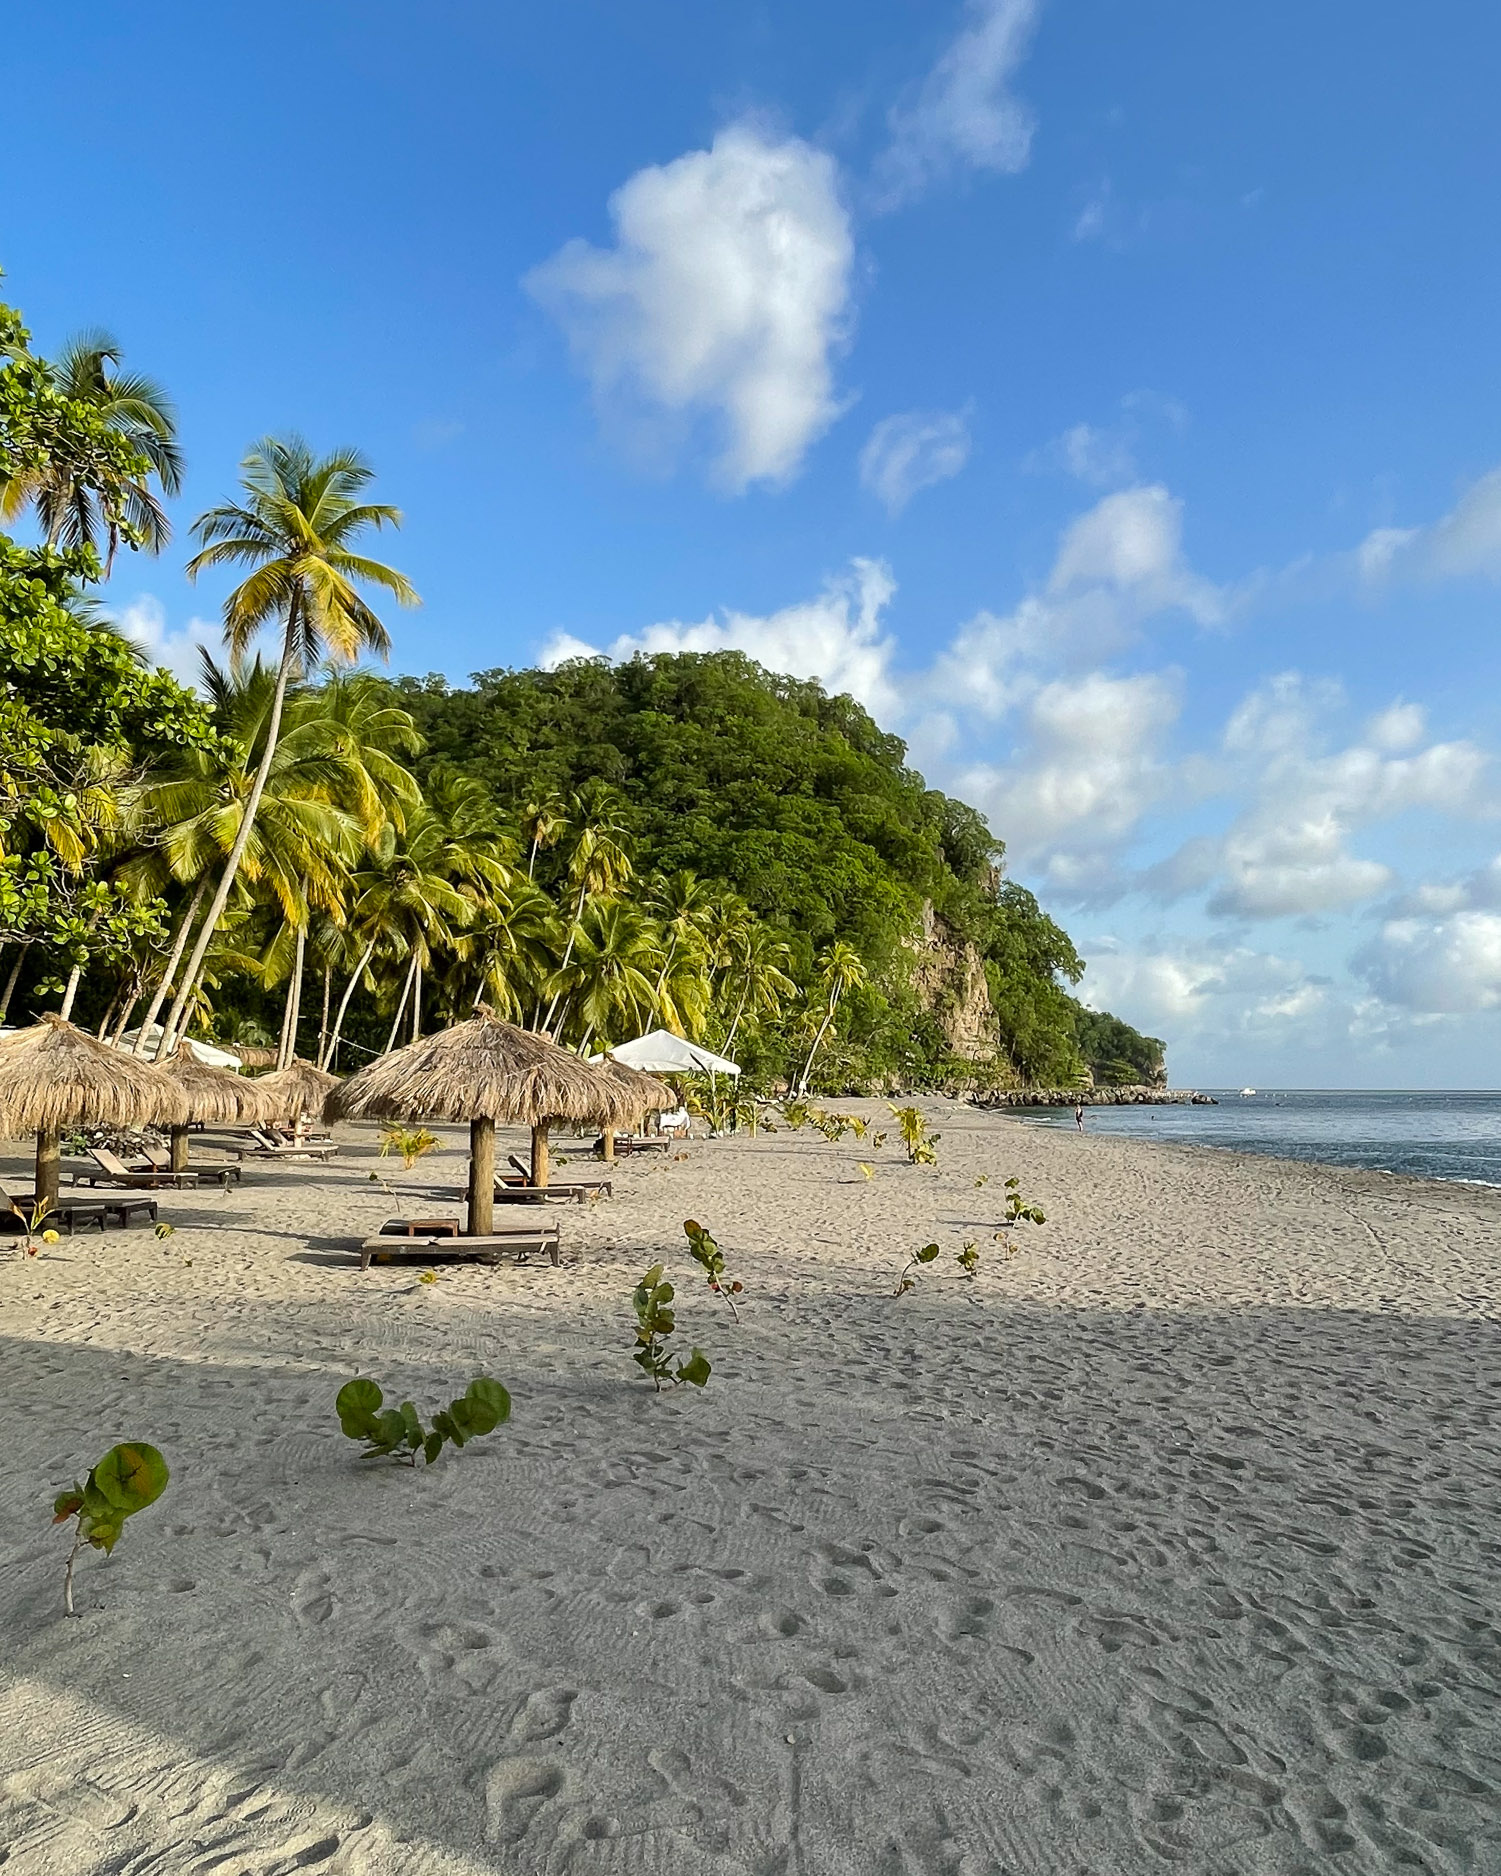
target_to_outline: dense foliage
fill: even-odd
[[[1088,1065],[1135,1061],[1142,1081],[1161,1073],[1161,1044],[1086,1010],[1066,990],[1084,971],[1069,938],[1024,888],[1001,877],[1002,850],[975,809],[930,789],[904,762],[905,749],[848,696],[828,697],[817,683],[768,673],[737,653],[573,662],[553,672],[495,670],[478,675],[472,689],[452,689],[439,678],[400,680],[395,687],[427,743],[417,767],[441,764],[477,777],[505,814],[519,817],[539,801],[607,793],[639,870],[665,873],[684,868],[727,886],[790,944],[792,976],[807,986],[822,948],[843,940],[864,960],[869,980],[849,989],[838,1033],[823,1058],[823,1085],[878,1078],[920,1082],[976,1072],[953,1060],[938,1008],[914,993],[907,946],[928,900],[955,941],[974,944],[985,961],[1001,1070],[1036,1085],[1071,1085]],[[766,1072],[794,1075],[800,1038],[764,1023],[750,1042]]]
[[[34,516],[37,545],[0,544],[0,1017],[54,1007],[156,1055],[188,1032],[346,1063],[485,1005],[584,1052],[660,1024],[736,1055],[755,1083],[826,1089],[986,1080],[1074,1086],[1090,1063],[1107,1080],[1157,1072],[1161,1047],[1069,995],[1084,969],[1067,936],[1001,868],[1002,851],[977,812],[930,789],[860,706],[729,654],[572,663],[557,671],[486,672],[467,690],[340,669],[388,642],[367,593],[415,602],[404,575],[365,553],[363,536],[401,523],[397,509],[371,498],[372,468],[349,448],[320,456],[298,437],[262,439],[244,458],[237,497],[197,517],[189,572],[229,565],[244,575],[223,604],[227,662],[205,659],[196,693],[146,666],[89,600],[106,550],[161,551],[181,467],[171,403],[100,334],[70,343],[55,364],[34,356],[18,316],[0,306],[0,516]]]

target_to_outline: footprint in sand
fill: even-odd
[[[577,1690],[564,1688],[541,1688],[531,1693],[511,1724],[508,1736],[512,1742],[521,1745],[555,1737],[563,1731],[570,1719],[572,1706],[577,1697]]]
[[[535,1759],[504,1760],[492,1768],[486,1784],[487,1836],[490,1841],[514,1844],[524,1839],[564,1791],[566,1778],[562,1768],[548,1761]]]
[[[304,1627],[317,1626],[326,1622],[334,1611],[336,1604],[329,1575],[321,1570],[312,1569],[301,1572],[294,1583],[292,1595],[292,1610],[298,1625]]]

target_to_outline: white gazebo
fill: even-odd
[[[616,1061],[644,1073],[658,1075],[706,1074],[738,1077],[742,1071],[736,1063],[698,1044],[693,1043],[664,1029],[657,1029],[635,1040],[624,1043],[605,1052]],[[598,1054],[590,1060],[598,1061],[604,1058]]]

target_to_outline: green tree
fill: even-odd
[[[326,657],[349,664],[366,649],[385,656],[389,643],[386,629],[358,591],[361,584],[382,588],[403,604],[416,604],[417,596],[404,575],[353,550],[367,532],[401,523],[397,508],[363,499],[374,473],[359,454],[346,448],[317,459],[300,437],[260,442],[242,463],[243,500],[206,511],[193,526],[201,547],[187,567],[190,577],[219,566],[249,566],[252,570],[223,602],[224,632],[232,656],[242,657],[261,630],[274,622],[283,634],[263,754],[239,830],[197,938],[161,1039],[161,1054],[169,1050],[180,1031],[196,978],[234,885],[275,754],[287,690],[295,675],[311,671]]]
[[[866,968],[858,953],[846,941],[838,940],[819,958],[818,979],[824,991],[826,1002],[825,1010],[798,1083],[798,1094],[806,1094],[818,1051],[833,1021],[843,996],[866,981]]]

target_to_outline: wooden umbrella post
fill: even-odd
[[[545,1189],[549,1182],[549,1125],[544,1120],[532,1129],[531,1183],[534,1187]]]
[[[602,1130],[603,1152],[602,1156],[604,1161],[609,1164],[613,1164],[616,1158],[615,1147],[615,1128],[606,1125]]]
[[[60,1137],[57,1129],[43,1129],[38,1131],[36,1138],[35,1181],[35,1202],[39,1218],[56,1209],[60,1186]]]
[[[186,1124],[170,1128],[170,1169],[174,1172],[184,1172],[189,1170],[188,1137],[188,1129]]]
[[[495,1180],[495,1121],[489,1118],[477,1118],[470,1123],[470,1145],[469,1236],[487,1236],[492,1233]]]

